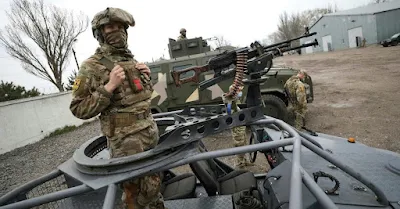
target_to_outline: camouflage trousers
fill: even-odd
[[[238,126],[240,127],[236,127],[232,128],[232,135],[235,148],[236,147],[242,146],[246,145],[246,127],[244,126]],[[248,160],[246,158],[245,154],[240,154],[236,155],[236,163],[235,163],[237,167],[243,167],[249,164]]]
[[[150,209],[165,209],[163,198],[160,192],[161,186],[161,177],[159,173],[135,179],[132,179],[122,183],[123,194],[122,199],[125,209],[143,209],[148,207]],[[112,158],[127,156],[142,152],[152,148],[157,145],[159,136],[157,125],[154,123],[153,125],[138,132],[128,135],[129,131],[129,127],[115,128],[115,133],[113,137],[108,138],[108,145],[110,149],[110,154]]]
[[[296,105],[292,105],[291,110],[293,112],[294,120],[294,125],[293,125],[297,130],[301,130],[304,125],[305,125],[305,117],[307,110],[307,108],[303,106],[298,105],[294,104]]]

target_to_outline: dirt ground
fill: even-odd
[[[315,101],[309,105],[309,111],[307,117],[307,127],[315,131],[346,137],[355,137],[356,140],[371,146],[386,149],[400,153],[400,143],[397,129],[400,125],[400,111],[397,106],[400,102],[399,82],[400,78],[400,46],[384,48],[377,46],[371,46],[366,48],[314,54],[300,56],[296,55],[287,56],[276,59],[276,64],[282,64],[296,68],[305,69],[313,77]],[[80,127],[74,131],[50,138],[15,150],[0,156],[0,196],[21,184],[50,172],[63,162],[70,158],[75,150],[88,139],[100,134],[98,121]],[[233,147],[230,132],[225,132],[203,140],[210,150]],[[247,168],[256,173],[267,171],[268,169],[265,159],[258,157],[256,165]],[[223,161],[233,166],[233,157],[225,157]],[[182,172],[190,171],[186,165],[175,170]]]
[[[299,56],[297,55],[281,57],[276,60],[280,63],[299,69],[304,69],[313,77],[315,101],[309,105],[309,112],[306,119],[307,127],[315,131],[345,137],[354,137],[358,141],[374,147],[400,152],[400,139],[398,129],[400,125],[400,111],[399,107],[400,101],[400,47],[383,47],[375,45],[364,48],[313,54]]]

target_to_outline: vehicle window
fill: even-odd
[[[175,66],[173,67],[173,71],[178,71],[178,72],[192,66],[192,64],[185,64],[187,65],[183,65]],[[180,75],[180,79],[183,79],[194,76],[195,75],[194,71],[189,71],[185,73]]]
[[[398,34],[394,34],[391,38],[397,38],[400,34],[399,32]]]

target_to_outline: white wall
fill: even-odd
[[[313,53],[313,47],[309,46],[311,47],[307,47],[306,46],[305,51],[307,54],[312,53]],[[311,39],[310,41],[306,41],[305,43],[307,44],[312,42]]]
[[[9,101],[0,103],[0,154],[7,152],[19,147],[36,142],[44,138],[44,137],[58,128],[61,128],[67,125],[81,125],[84,121],[73,116],[69,109],[69,105],[72,98],[72,92],[63,92],[61,93],[51,94],[32,98]]]

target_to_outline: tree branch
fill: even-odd
[[[17,59],[21,62],[27,72],[53,83],[60,91],[64,91],[62,80],[62,75],[67,65],[68,58],[72,51],[72,46],[75,39],[87,29],[89,21],[87,16],[82,13],[77,15],[70,11],[51,5],[45,5],[42,0],[35,2],[31,2],[27,0],[13,0],[10,12],[6,12],[10,22],[5,28],[5,32],[0,30],[0,44],[6,48],[8,54]],[[35,51],[41,51],[45,61],[40,60],[38,55],[34,54]],[[28,44],[25,39],[29,40],[33,45]]]

